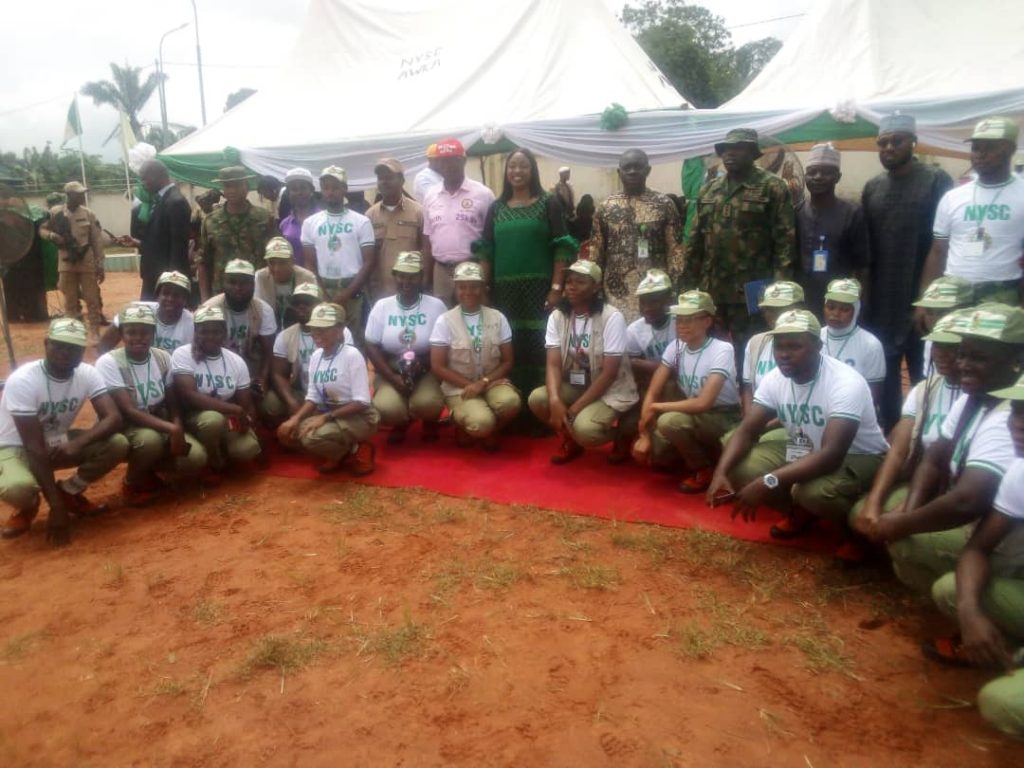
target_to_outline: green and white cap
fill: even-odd
[[[83,347],[87,347],[87,331],[85,326],[80,320],[69,318],[58,318],[51,321],[47,333],[47,339]]]
[[[309,321],[306,327],[321,328],[330,328],[344,324],[346,318],[346,314],[344,308],[338,304],[330,303],[322,303],[314,307]]]
[[[821,325],[815,315],[807,310],[798,309],[786,311],[780,315],[773,330],[767,332],[771,336],[804,333],[812,335],[816,338],[820,338]]]
[[[478,263],[470,261],[459,263],[454,270],[453,281],[460,282],[483,282],[483,275],[481,267]]]
[[[191,292],[191,286],[189,278],[181,272],[175,271],[169,271],[161,273],[155,285],[158,289],[161,285],[168,284],[181,288],[187,292]]]
[[[994,397],[1009,400],[1024,401],[1024,376],[1022,376],[1015,384],[1009,387],[989,392],[988,394]]]
[[[963,330],[969,321],[971,310],[951,311],[937,320],[930,333],[926,334],[923,339],[934,343],[953,344],[960,344]]]
[[[312,298],[319,302],[323,296],[321,288],[315,283],[305,282],[296,285],[292,293],[292,297],[307,297]]]
[[[398,255],[391,271],[410,274],[417,274],[422,272],[422,254],[418,251],[402,251]]]
[[[702,313],[714,315],[717,310],[710,294],[697,290],[691,290],[678,295],[677,303],[669,308],[670,314],[677,316],[690,316]]]
[[[228,262],[224,270],[224,274],[246,275],[251,277],[255,277],[255,269],[252,263],[244,259],[235,259]]]
[[[220,306],[201,306],[196,311],[193,318],[195,326],[196,325],[206,322],[226,322],[224,311]]]
[[[265,250],[265,259],[291,259],[294,255],[291,243],[283,237],[276,236],[270,239],[267,244]]]
[[[980,305],[966,313],[966,322],[960,332],[960,336],[981,338],[1008,344],[1024,344],[1024,310],[995,302]]]
[[[659,269],[650,269],[640,282],[635,292],[636,296],[646,295],[671,291],[672,287],[671,279],[667,273]]]
[[[787,308],[804,301],[805,297],[803,289],[799,284],[789,281],[778,281],[767,285],[758,304],[759,307],[782,308]]]
[[[929,284],[918,301],[913,302],[913,306],[931,309],[954,309],[969,306],[973,303],[973,285],[968,281],[959,277],[943,276],[936,279]]]
[[[601,268],[596,262],[580,259],[568,267],[568,271],[584,275],[593,279],[596,283],[601,284],[603,277],[603,273]]]
[[[861,299],[861,285],[856,279],[850,278],[841,278],[829,282],[825,294],[825,299],[837,302],[853,304]]]
[[[977,123],[970,138],[965,141],[984,140],[1006,140],[1016,143],[1019,132],[1018,126],[1011,118],[1003,116],[995,116],[986,118]]]
[[[134,302],[125,306],[119,314],[119,322],[122,327],[128,324],[141,324],[155,327],[157,324],[157,318],[156,313],[153,308],[143,303]]]

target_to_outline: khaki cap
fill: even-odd
[[[87,333],[85,325],[80,320],[69,318],[56,318],[49,325],[46,338],[50,340],[66,343],[82,347],[87,347]]]
[[[861,294],[861,286],[859,282],[852,278],[841,278],[830,282],[827,287],[825,295],[825,299],[837,302],[852,304],[860,300]]]
[[[953,344],[960,344],[962,331],[969,320],[970,310],[950,312],[937,320],[930,333],[926,334],[923,339],[934,343]]]
[[[155,311],[148,305],[141,303],[130,303],[122,309],[119,315],[119,323],[122,327],[128,324],[138,324],[147,325],[155,327],[157,324],[157,317]]]
[[[483,276],[481,267],[477,262],[467,261],[457,265],[454,271],[453,281],[460,282],[483,282]]]
[[[347,174],[344,168],[332,165],[324,168],[320,175],[320,179],[322,180],[329,177],[334,179],[343,184],[347,185]]]
[[[310,319],[307,324],[307,327],[320,328],[329,328],[345,324],[346,314],[344,308],[338,304],[330,303],[321,303],[313,308]]]
[[[1015,384],[1009,387],[989,392],[988,394],[994,397],[1009,400],[1013,400],[1017,401],[1024,400],[1024,376],[1022,376]]]
[[[671,280],[668,274],[662,270],[658,269],[649,269],[646,274],[639,284],[635,292],[636,296],[646,295],[664,292],[673,290]]]
[[[959,331],[961,336],[986,339],[1008,344],[1024,344],[1024,310],[995,302],[983,304],[966,312],[966,321],[963,328]]]
[[[951,309],[969,306],[973,303],[973,285],[963,278],[942,276],[936,279],[929,284],[918,301],[913,302],[913,306],[932,309]]]
[[[1019,135],[1019,129],[1017,125],[1011,118],[1002,116],[995,116],[986,118],[977,123],[971,137],[965,141],[984,140],[1005,140],[1016,143]]]
[[[395,264],[392,269],[393,272],[416,274],[422,272],[422,254],[418,251],[403,251],[398,254]]]
[[[768,335],[778,335],[806,333],[820,339],[821,324],[812,312],[805,310],[797,309],[787,311],[780,315],[773,330],[767,331]]]
[[[374,172],[375,174],[379,173],[382,168],[397,174],[404,175],[404,169],[400,161],[394,158],[385,158],[378,161],[374,168]]]
[[[674,316],[690,316],[702,313],[714,315],[717,310],[710,294],[697,290],[691,290],[683,293],[678,296],[677,304],[670,307],[669,312]]]
[[[290,259],[294,256],[292,244],[283,237],[276,236],[270,239],[267,244],[265,250],[265,259]]]
[[[778,281],[767,286],[758,304],[759,307],[782,308],[787,308],[804,301],[805,297],[803,289],[799,284],[789,281]]]
[[[168,271],[162,273],[157,280],[156,285],[157,290],[162,285],[166,284],[173,285],[182,289],[187,292],[191,292],[191,284],[189,278],[181,272],[175,271]]]
[[[65,184],[63,188],[65,193],[84,193],[88,191],[88,188],[80,182],[76,181],[72,181]]]
[[[233,274],[238,275],[255,276],[255,269],[252,263],[243,259],[235,259],[228,262],[224,270],[225,275]]]
[[[201,306],[196,311],[193,319],[195,324],[200,324],[206,322],[226,322],[224,312],[222,308],[218,306]]]
[[[292,297],[307,297],[316,299],[319,303],[322,299],[323,294],[321,288],[315,283],[304,282],[296,285],[292,293]]]
[[[594,261],[582,260],[578,260],[568,267],[568,271],[573,272],[587,276],[593,279],[596,283],[601,284],[603,277],[603,273],[601,267]]]

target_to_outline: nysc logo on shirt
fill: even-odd
[[[209,373],[196,372],[194,376],[197,388],[205,388],[218,390],[223,389],[230,389],[234,388],[233,377],[229,375],[221,375]]]
[[[40,404],[37,415],[41,417],[50,416],[56,416],[77,410],[81,401],[77,398],[66,398],[58,402],[45,401]]]
[[[791,424],[797,427],[810,424],[820,427],[824,427],[826,423],[823,407],[817,405],[811,406],[807,404],[784,403],[777,414],[780,421],[785,424]]]
[[[330,382],[337,382],[337,369],[331,368],[326,370],[314,372],[314,384],[324,384]]]
[[[325,222],[318,227],[318,236],[345,234],[355,231],[351,222]]]
[[[980,222],[986,220],[990,220],[1009,221],[1011,217],[1011,211],[1010,206],[1006,204],[999,205],[987,204],[981,205],[970,205],[965,207],[964,214],[964,221],[971,222]]]
[[[426,326],[427,320],[425,313],[419,313],[410,315],[388,315],[388,327]]]

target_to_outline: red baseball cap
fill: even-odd
[[[466,157],[465,149],[460,141],[454,138],[449,138],[441,141],[436,144],[436,157],[440,158],[451,157]]]

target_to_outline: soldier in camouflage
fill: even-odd
[[[682,289],[698,288],[711,294],[718,308],[719,322],[732,334],[732,342],[739,358],[751,332],[752,320],[747,311],[744,285],[752,280],[792,280],[795,245],[795,220],[790,191],[785,181],[757,167],[754,162],[761,154],[756,130],[736,129],[729,132],[724,141],[715,145],[716,152],[721,158],[727,174],[706,184],[698,195],[696,220],[688,243]]]
[[[255,270],[264,267],[264,257],[267,241],[276,233],[271,215],[266,209],[252,204],[247,199],[249,181],[256,177],[243,167],[235,166],[222,169],[214,180],[221,188],[225,201],[222,206],[211,211],[203,220],[199,246],[202,252],[200,285],[201,297],[205,301],[222,290],[222,275],[227,262],[236,259],[243,259],[252,263]]]

